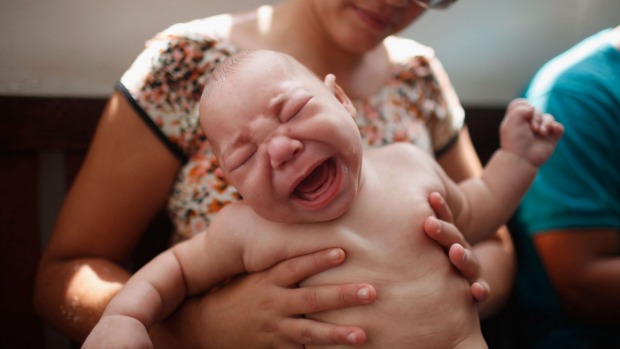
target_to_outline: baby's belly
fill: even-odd
[[[340,284],[350,282],[366,282],[371,284],[377,289],[377,300],[371,305],[359,306],[315,314],[307,314],[307,318],[312,318],[329,323],[358,326],[365,330],[368,342],[361,348],[388,348],[392,349],[409,348],[486,348],[480,330],[477,310],[472,298],[468,282],[456,272],[450,264],[447,255],[438,245],[429,240],[413,251],[386,249],[382,246],[365,252],[364,256],[348,252],[348,261],[342,266],[328,271],[306,281],[303,285],[318,284]],[[388,254],[381,252],[391,250]]]

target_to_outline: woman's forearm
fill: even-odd
[[[99,320],[109,302],[118,293],[130,276],[126,270],[111,262],[98,259],[77,259],[69,261],[45,263],[41,266],[35,287],[34,304],[37,312],[42,318],[71,340],[81,344]],[[163,322],[155,325],[151,331],[152,340],[156,348],[193,348],[192,343],[187,342],[179,343],[180,338],[194,338],[187,334],[194,329],[183,324],[191,323],[195,325],[197,321],[186,319],[198,319],[198,307],[199,299],[189,299],[174,314]]]
[[[111,262],[99,259],[76,259],[67,261],[52,261],[42,263],[38,273],[34,293],[34,305],[39,316],[73,341],[82,342],[97,322],[108,303],[121,288],[130,275],[126,270]]]

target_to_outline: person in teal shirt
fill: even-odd
[[[548,62],[537,72],[526,91],[525,96],[534,106],[554,116],[566,129],[565,134],[552,157],[543,166],[513,219],[511,231],[515,234],[518,259],[518,270],[516,293],[519,311],[523,311],[522,324],[532,348],[620,348],[620,26],[595,34]]]

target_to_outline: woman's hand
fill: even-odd
[[[438,192],[434,192],[429,195],[429,202],[436,215],[428,217],[424,225],[424,229],[427,235],[436,241],[448,251],[449,258],[451,262],[468,281],[470,283],[472,296],[479,302],[486,300],[490,294],[490,289],[488,285],[481,277],[481,268],[478,260],[472,252],[471,247],[457,227],[453,223],[453,215],[442,196]]]
[[[199,318],[192,326],[195,338],[200,338],[202,348],[303,348],[304,344],[327,345],[346,345],[355,346],[365,342],[366,336],[363,330],[357,327],[327,324],[304,318],[302,314],[307,314],[359,305],[370,304],[376,299],[376,290],[370,285],[365,283],[306,287],[298,288],[297,284],[308,277],[342,264],[346,258],[343,249],[334,248],[286,260],[266,271],[245,275],[234,280],[214,293],[207,294],[198,301],[191,301],[185,306],[198,306]]]

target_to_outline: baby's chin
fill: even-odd
[[[280,223],[289,224],[314,223],[331,221],[339,218],[350,209],[351,205],[340,205],[340,207],[334,207],[324,208],[320,210],[311,210],[304,207],[287,207],[287,209],[279,210],[272,206],[263,213],[257,212],[260,216],[269,221]]]

